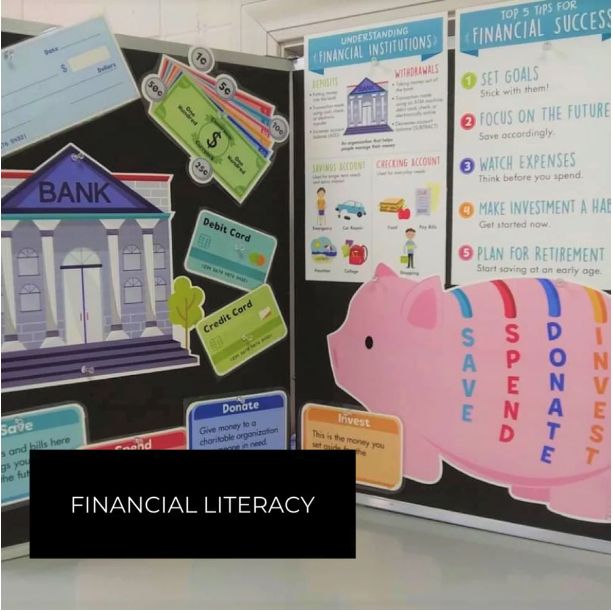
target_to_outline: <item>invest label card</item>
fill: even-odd
[[[270,285],[264,284],[203,319],[197,326],[198,335],[216,374],[222,377],[287,336],[287,328]]]
[[[139,92],[121,51],[103,16],[83,23],[49,32],[3,49],[1,78],[2,100],[2,156],[15,152],[52,135],[94,118],[139,98]]]
[[[312,403],[307,403],[302,410],[302,449],[311,450],[356,450],[356,482],[363,485],[390,490],[398,490],[402,484],[403,475],[402,450],[403,435],[401,422],[397,417],[389,415]]]
[[[244,290],[250,290],[258,287],[266,281],[278,240],[274,237],[210,211],[204,210],[199,214],[185,262],[185,269],[189,272]]]
[[[187,74],[183,74],[173,85],[161,102],[150,104],[149,112],[155,121],[191,156],[208,160],[212,167],[216,180],[241,204],[268,168],[270,162],[255,149],[251,145],[228,119],[222,115],[214,104],[200,89]]]

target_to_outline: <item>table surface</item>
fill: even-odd
[[[203,609],[209,608],[298,609],[420,608],[425,609],[610,609],[610,556],[460,527],[364,507],[357,507],[357,560],[32,560],[23,558],[2,562],[2,609]]]

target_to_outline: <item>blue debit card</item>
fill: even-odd
[[[199,214],[185,261],[185,269],[189,272],[247,291],[255,289],[266,282],[276,248],[277,242],[275,237],[207,210],[202,210]]]
[[[76,403],[69,403],[5,416],[1,418],[2,438],[2,488],[1,501],[3,505],[24,501],[29,498],[29,458],[30,450],[76,449],[86,444],[85,415],[83,407]],[[58,473],[58,477],[69,476],[67,474]]]
[[[247,450],[268,449],[287,449],[287,395],[282,390],[233,397],[196,401],[189,406],[187,412],[188,446],[189,450],[208,449],[243,449]]]
[[[119,47],[103,16],[80,24],[54,30],[3,49],[1,80],[2,112],[2,155],[12,153],[59,132],[110,111],[140,97],[138,89]]]

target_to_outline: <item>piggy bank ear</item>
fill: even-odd
[[[374,273],[375,278],[396,277],[397,275],[392,269],[383,263],[379,263],[376,268]]]
[[[435,276],[418,283],[415,287],[410,290],[403,302],[401,308],[401,318],[413,326],[425,329],[433,329],[440,323],[441,319],[442,299],[443,293],[441,283],[439,278]]]

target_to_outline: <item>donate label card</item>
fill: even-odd
[[[139,92],[119,47],[104,18],[99,17],[80,24],[55,30],[3,49],[1,78],[2,100],[2,155],[15,152],[40,140],[121,106],[139,97]]]
[[[156,122],[185,150],[195,158],[204,158],[210,162],[216,179],[238,202],[242,202],[266,170],[270,162],[246,140],[235,125],[222,115],[214,104],[200,89],[187,74],[183,74],[171,88],[161,102],[150,105],[149,112]]]
[[[215,213],[203,210],[199,215],[185,262],[185,269],[189,272],[245,290],[251,290],[266,282],[277,243],[276,238],[260,231],[233,221]]]
[[[264,284],[203,319],[197,326],[197,332],[216,374],[223,376],[287,336],[287,329],[270,285]]]
[[[133,436],[120,438],[98,443],[88,445],[83,449],[104,450],[171,450],[186,449],[186,430],[182,427],[176,428],[149,433],[145,433]]]
[[[273,449],[287,449],[287,396],[282,390],[263,393],[193,402],[188,408],[187,418],[189,449],[225,449],[234,450]]]
[[[30,450],[76,449],[86,444],[85,415],[82,405],[71,403],[2,417],[1,422],[2,452],[2,484],[1,488],[2,506],[29,499]],[[60,478],[66,474],[57,474]]]
[[[356,483],[396,491],[402,483],[402,422],[394,416],[317,404],[306,404],[302,411],[302,449],[337,450],[356,450]]]

